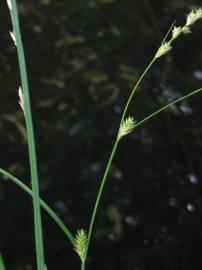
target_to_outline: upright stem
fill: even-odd
[[[82,262],[81,266],[81,270],[85,270],[86,260],[88,252],[89,246],[91,240],[93,228],[97,211],[100,203],[101,198],[104,188],[107,178],[108,177],[112,162],[116,152],[118,146],[119,140],[118,134],[117,134],[112,151],[109,158],[101,183],[96,200],[91,219],[88,233],[88,237],[86,246],[84,259]],[[124,109],[122,115],[119,128],[120,129],[122,123],[125,117],[128,110],[128,108],[137,89],[139,85],[148,71],[156,60],[154,57],[142,74],[134,87],[128,99]]]
[[[93,213],[91,219],[88,233],[88,237],[86,247],[84,259],[82,262],[81,269],[84,270],[85,268],[85,263],[88,250],[92,234],[93,227],[97,211],[101,197],[107,178],[114,156],[115,155],[119,140],[117,138],[114,144],[113,149],[112,151],[109,159],[107,165],[99,190],[96,201],[93,211]]]
[[[120,127],[125,117],[128,110],[128,109],[133,97],[134,97],[134,93],[135,94],[137,89],[139,85],[140,84],[147,73],[156,60],[155,56],[146,68],[140,77],[133,89],[131,94],[128,99],[122,114],[120,125]]]
[[[31,110],[30,102],[28,81],[25,61],[23,45],[20,30],[18,14],[16,0],[11,0],[12,7],[10,11],[13,27],[14,34],[16,42],[19,63],[23,93],[23,100],[24,110],[26,125],[28,139],[29,157],[30,164],[32,185],[33,197],[34,218],[35,240],[37,260],[37,270],[45,270],[44,254],[43,239],[41,217],[40,203],[39,190],[38,177],[36,156],[34,135]]]

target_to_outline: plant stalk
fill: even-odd
[[[13,30],[15,38],[17,49],[18,58],[22,85],[23,95],[24,111],[28,140],[29,158],[31,174],[32,185],[33,197],[34,219],[35,238],[35,242],[37,262],[37,270],[44,270],[45,268],[44,256],[43,237],[41,217],[40,204],[39,190],[38,177],[37,165],[35,145],[32,117],[30,102],[28,81],[25,61],[24,50],[21,35],[18,14],[16,0],[11,0],[12,9],[10,9],[10,13],[13,26]]]

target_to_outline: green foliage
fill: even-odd
[[[170,40],[168,41],[164,41],[160,47],[159,48],[155,56],[155,58],[158,58],[165,54],[167,54],[172,48],[171,43],[182,34],[187,34],[191,33],[190,27],[197,21],[200,19],[202,19],[202,9],[197,9],[196,11],[192,10],[187,16],[186,24],[185,25],[181,27],[182,26],[176,27],[175,25],[172,31],[172,36]]]

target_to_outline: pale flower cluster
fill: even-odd
[[[86,245],[87,245],[87,234],[85,230],[81,229],[82,230],[78,230],[76,236],[74,238],[74,249],[77,253],[79,256],[82,262],[83,261],[84,261]]]
[[[193,10],[189,13],[187,17],[186,26],[189,26],[193,25],[196,21],[202,18],[202,8],[200,8],[196,10]]]
[[[172,36],[170,40],[168,41],[163,42],[161,46],[159,48],[155,56],[155,60],[156,59],[169,52],[172,48],[171,43],[182,34],[187,34],[191,33],[190,27],[197,21],[200,19],[202,19],[202,10],[200,7],[199,9],[193,10],[187,15],[186,23],[185,25],[181,27],[182,26],[176,27],[175,25],[172,31]]]
[[[23,111],[24,111],[24,99],[22,89],[23,88],[19,87],[18,96],[19,94],[19,103]]]
[[[121,124],[121,126],[119,130],[118,138],[120,139],[124,136],[132,132],[136,125],[136,120],[132,117],[129,116],[129,117],[124,120],[123,121]]]

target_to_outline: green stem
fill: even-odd
[[[69,241],[70,241],[73,246],[74,244],[74,238],[72,234],[61,219],[58,216],[42,199],[40,199],[40,203],[41,205],[44,209],[52,218],[64,233],[67,237]],[[33,193],[31,189],[30,189],[20,180],[4,170],[0,168],[0,173],[13,182],[28,194],[33,197]]]
[[[93,211],[93,212],[90,224],[88,233],[88,237],[86,245],[84,260],[82,262],[81,269],[84,270],[85,268],[85,263],[88,250],[92,234],[93,227],[95,219],[99,204],[107,178],[114,156],[115,155],[119,140],[118,141],[118,137],[115,142],[109,159],[107,165],[99,190],[96,201]]]
[[[81,270],[85,270],[86,259],[87,257],[89,246],[91,240],[93,228],[97,211],[100,203],[102,193],[103,193],[104,188],[110,169],[111,165],[117,149],[119,141],[118,135],[118,133],[111,153],[105,170],[98,193],[93,211],[88,232],[88,237],[86,246],[84,259],[81,265]],[[154,57],[142,74],[134,87],[128,99],[124,109],[122,115],[119,128],[120,129],[122,123],[126,115],[128,108],[137,89],[139,85],[151,67],[155,61],[156,60]]]
[[[139,79],[136,84],[132,91],[132,92],[128,99],[123,112],[122,115],[120,125],[120,127],[125,117],[128,110],[128,108],[134,96],[139,85],[143,79],[144,77],[147,73],[151,67],[154,63],[156,59],[157,58],[153,58],[152,60],[144,71]]]
[[[199,89],[192,91],[185,95],[171,102],[157,110],[147,116],[143,119],[138,122],[135,127],[135,129],[139,126],[140,126],[151,119],[167,109],[171,107],[177,103],[178,103],[198,93],[202,91],[202,88],[199,88]]]
[[[25,61],[23,45],[20,30],[18,14],[16,0],[11,0],[12,8],[10,11],[14,34],[16,40],[18,57],[20,69],[21,78],[23,93],[23,97],[25,118],[27,131],[28,141],[29,155],[31,174],[32,185],[33,195],[34,220],[35,237],[35,241],[37,261],[37,270],[44,270],[45,266],[44,257],[43,236],[42,227],[40,205],[39,189],[38,178],[37,165],[35,147],[34,133],[33,129],[31,109],[30,102],[28,81]]]

